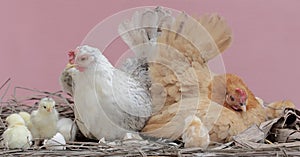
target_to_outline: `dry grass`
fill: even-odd
[[[110,142],[100,142],[87,139],[79,132],[76,137],[76,141],[67,143],[66,146],[66,150],[48,150],[43,147],[33,148],[26,150],[18,149],[10,150],[0,145],[0,156],[300,156],[300,142],[278,144],[265,144],[260,147],[259,144],[254,147],[249,146],[249,141],[235,141],[224,144],[217,144],[206,150],[203,150],[199,148],[192,148],[186,149],[182,147],[183,145],[180,141],[176,143],[166,139],[157,139],[145,137],[145,140],[121,140]],[[10,78],[0,87],[1,96],[0,99],[0,134],[2,134],[6,128],[5,118],[12,113],[16,113],[20,111],[27,111],[29,113],[37,108],[37,102],[44,97],[52,97],[57,103],[57,109],[61,117],[67,117],[74,120],[73,106],[73,102],[71,98],[60,91],[56,92],[51,92],[43,91],[21,87],[15,87],[12,96],[4,100],[7,94],[8,88],[10,88]]]

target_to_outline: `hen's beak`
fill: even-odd
[[[241,110],[244,112],[246,112],[246,104],[244,104],[241,106]]]
[[[68,63],[66,66],[66,70],[70,69],[76,66],[77,65],[73,64]]]

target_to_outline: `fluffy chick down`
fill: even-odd
[[[188,148],[189,147],[200,147],[204,149],[206,149],[208,146],[210,142],[209,133],[206,127],[197,116],[190,116],[185,119],[185,127],[184,131],[182,135],[183,142],[185,143],[184,146],[184,147]]]
[[[31,133],[27,128],[23,119],[20,115],[16,114],[12,114],[6,118],[6,121],[8,125],[8,127],[5,131],[2,136],[3,138],[3,145],[11,149],[21,148],[23,149],[27,149],[31,146],[32,142],[32,137]]]
[[[28,112],[22,111],[18,113],[23,119],[25,122],[25,126],[26,124],[27,128],[30,122],[30,116],[31,116]]]
[[[39,108],[31,113],[31,116],[29,128],[33,136],[33,138],[46,139],[51,138],[57,133],[57,129],[58,113],[55,108],[55,101],[51,98],[43,98],[39,103]]]

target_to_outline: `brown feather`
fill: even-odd
[[[272,119],[277,118],[283,116],[284,110],[286,108],[294,108],[296,107],[292,101],[288,100],[283,100],[285,101],[279,101],[268,104],[265,109],[267,116],[268,119]]]
[[[255,101],[249,99],[249,112],[242,114],[231,110],[223,106],[226,83],[225,78],[222,84],[222,77],[213,77],[209,68],[206,63],[229,47],[232,40],[232,36],[231,31],[224,20],[219,15],[205,15],[198,21],[183,13],[177,17],[170,30],[163,30],[161,35],[158,39],[159,44],[159,51],[154,61],[150,66],[150,74],[152,79],[152,83],[161,86],[164,90],[160,88],[151,88],[151,90],[154,106],[160,106],[161,110],[157,112],[151,117],[142,131],[144,133],[151,136],[176,139],[182,136],[185,118],[192,115],[198,116],[209,131],[211,141],[220,142],[224,142],[230,140],[232,136],[236,135],[244,130],[248,127],[253,124],[262,122],[264,118],[264,110],[257,106]],[[218,80],[214,87],[224,88],[224,91],[215,95],[215,91],[211,94],[212,87],[208,87],[213,79]],[[236,82],[232,80],[232,84],[237,83],[248,89],[242,81]],[[254,96],[249,89],[249,97]],[[162,108],[161,100],[165,100]],[[216,102],[210,100],[213,98]],[[154,103],[159,101],[159,104]],[[258,116],[253,118],[252,116]]]

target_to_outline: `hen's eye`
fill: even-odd
[[[81,61],[83,61],[87,60],[87,57],[84,57],[80,58]]]
[[[44,107],[45,110],[46,108],[46,106],[42,106]]]
[[[230,100],[233,101],[235,100],[233,96],[230,96]]]

